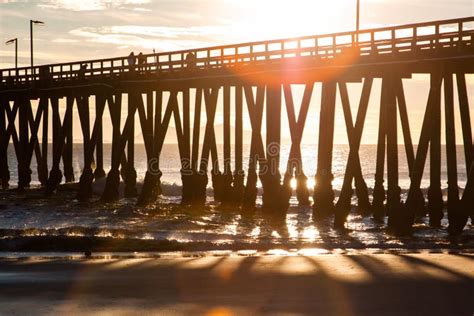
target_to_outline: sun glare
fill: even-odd
[[[334,18],[335,12],[347,12],[347,9],[351,2],[346,0],[333,2],[319,1],[296,0],[292,1],[273,1],[269,0],[253,1],[247,1],[229,0],[230,5],[242,11],[239,26],[233,29],[242,33],[249,34],[257,38],[280,38],[327,33],[341,30],[338,20]]]

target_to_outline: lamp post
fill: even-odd
[[[5,42],[6,45],[15,44],[15,73],[17,72],[18,64],[18,39],[16,38],[12,39],[11,39]]]
[[[357,0],[356,17],[356,32],[359,32],[360,26],[360,0]]]
[[[357,0],[356,9],[356,42],[357,44],[359,40],[359,36],[360,24],[360,0]]]
[[[31,72],[32,78],[34,75],[34,70],[33,65],[34,67],[33,56],[33,26],[34,24],[39,25],[43,25],[44,23],[44,22],[36,20],[30,20],[30,54],[31,68]]]

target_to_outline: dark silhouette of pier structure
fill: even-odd
[[[319,128],[316,179],[313,200],[314,218],[319,219],[335,215],[335,227],[343,227],[351,207],[351,199],[354,192],[361,212],[379,219],[388,214],[388,226],[400,233],[408,233],[416,217],[428,214],[432,225],[439,226],[443,213],[444,202],[441,187],[441,132],[446,134],[448,186],[447,206],[450,233],[460,233],[474,209],[473,143],[465,74],[474,74],[474,17],[332,34],[256,42],[144,55],[145,63],[130,65],[125,57],[0,70],[0,176],[4,189],[9,185],[9,168],[6,157],[7,146],[13,146],[18,162],[18,189],[27,189],[31,180],[30,162],[36,156],[39,180],[48,194],[53,194],[64,177],[66,182],[75,182],[72,163],[73,137],[73,110],[77,110],[83,137],[83,167],[78,187],[78,197],[87,200],[91,195],[94,178],[107,177],[102,201],[118,200],[120,177],[125,182],[125,196],[138,196],[138,203],[145,204],[154,201],[160,193],[160,157],[170,121],[174,120],[182,166],[182,204],[205,203],[207,183],[212,183],[215,201],[248,207],[256,205],[258,178],[263,188],[263,209],[277,214],[286,212],[292,192],[291,179],[295,176],[297,199],[301,205],[311,205],[302,164],[301,139],[305,127]],[[359,149],[374,79],[382,79],[375,184],[371,195],[362,174]],[[402,80],[415,74],[429,74],[430,86],[419,140],[412,140]],[[340,94],[350,150],[340,196],[336,201],[332,185],[332,161],[336,99]],[[137,193],[134,163],[135,116],[139,117],[149,167],[141,191]],[[468,183],[462,191],[458,188],[454,115],[454,104],[459,105]],[[401,123],[411,182],[406,202],[400,200],[397,122]],[[279,170],[283,98],[291,133],[291,151],[286,171]],[[110,111],[112,130],[111,168],[106,175],[103,165],[103,112]],[[319,127],[306,120],[315,83],[322,83]],[[243,112],[248,111],[252,130],[248,170],[243,170]],[[353,121],[347,86],[348,82],[362,82],[363,86],[355,121]],[[214,129],[218,99],[223,102],[223,153],[219,153]],[[420,185],[428,153],[430,157],[430,185],[426,201]],[[293,84],[305,85],[301,106],[295,107],[292,90]],[[52,125],[52,165],[48,165],[48,125]],[[205,135],[200,135],[201,112],[206,113]],[[122,103],[128,98],[128,115],[121,119]],[[62,118],[58,108],[60,99],[65,99],[66,109]],[[38,100],[37,112],[33,113],[32,100]],[[458,103],[454,99],[454,83],[457,87]],[[91,121],[89,111],[95,109],[95,119]],[[440,129],[444,112],[445,130]],[[223,154],[223,165],[219,165],[219,154]],[[48,111],[52,111],[52,120],[48,122]],[[386,187],[384,181],[385,168],[387,172]],[[236,155],[231,157],[231,145]]]

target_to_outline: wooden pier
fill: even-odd
[[[120,179],[125,183],[125,197],[137,197],[139,204],[153,202],[160,194],[160,158],[170,122],[174,121],[181,163],[182,185],[182,204],[202,204],[206,202],[206,188],[212,183],[216,202],[254,208],[258,193],[257,182],[261,181],[263,209],[274,214],[285,214],[292,194],[291,181],[296,178],[296,195],[300,205],[313,205],[315,221],[335,215],[334,226],[342,229],[351,208],[351,198],[355,193],[361,213],[379,220],[388,214],[388,226],[398,233],[409,233],[416,217],[429,215],[431,225],[440,227],[445,202],[441,190],[441,133],[445,133],[448,177],[448,194],[447,203],[450,234],[460,233],[474,211],[474,152],[466,76],[474,72],[474,17],[332,34],[221,46],[145,55],[145,64],[129,65],[126,57],[0,70],[0,177],[3,189],[9,188],[10,168],[7,161],[7,148],[13,145],[18,163],[18,190],[28,189],[31,181],[31,162],[34,156],[38,163],[38,179],[47,194],[53,194],[61,182],[79,181],[78,199],[91,198],[93,180],[106,176],[106,185],[102,195],[103,202],[118,200]],[[374,79],[382,80],[375,181],[374,189],[370,191],[362,174],[359,150]],[[429,74],[430,83],[420,139],[413,139],[408,118],[411,105],[406,103],[403,80],[416,74]],[[350,149],[340,197],[336,200],[333,188],[333,148],[337,97],[341,100]],[[319,129],[315,184],[312,204],[303,167],[301,145],[303,132],[308,126]],[[134,148],[136,115],[143,137],[148,165],[142,189],[137,192]],[[456,105],[459,109],[466,165],[467,184],[461,191],[458,186],[454,111]],[[400,121],[411,180],[407,200],[402,202],[399,184],[398,131]],[[83,140],[83,165],[80,179],[75,179],[73,167],[73,124],[80,124]],[[111,170],[104,170],[103,117],[105,110],[110,113],[112,128]],[[290,125],[291,147],[286,170],[279,170],[282,119]],[[319,127],[306,119],[316,84],[321,84],[320,117]],[[243,132],[244,110],[248,113],[252,130],[248,169],[244,171]],[[353,121],[347,83],[361,82],[363,86],[357,112]],[[223,153],[217,147],[215,126],[217,106],[223,104]],[[428,154],[430,161],[430,186],[426,198],[420,187]],[[293,85],[305,86],[301,104],[295,104]],[[59,110],[59,100],[65,100],[66,110],[62,116]],[[127,106],[127,117],[121,118],[123,103]],[[201,123],[205,123],[205,135],[199,135]],[[78,112],[79,122],[73,122],[73,112]],[[48,152],[48,139],[52,139],[52,152]],[[90,108],[95,109],[95,119],[90,118]],[[283,103],[288,117],[281,116]],[[48,154],[52,155],[52,164],[48,164]],[[31,104],[38,101],[36,112]],[[203,111],[207,121],[200,121]],[[52,137],[47,134],[51,125]]]

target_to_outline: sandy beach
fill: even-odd
[[[89,314],[106,315],[184,314],[191,315],[309,314],[318,315],[472,315],[474,311],[474,253],[420,253],[394,254],[389,253],[344,255],[338,254],[306,255],[272,255],[244,256],[235,254],[220,256],[213,255],[197,256],[162,256],[158,258],[116,258],[99,257],[90,259],[80,258],[4,258],[0,260],[0,315],[85,315]]]

